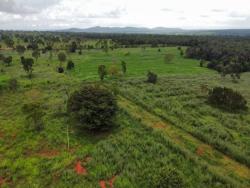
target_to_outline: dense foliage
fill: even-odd
[[[154,85],[157,81],[157,74],[154,73],[150,71],[148,71],[147,78],[147,82],[149,83],[153,83]]]
[[[247,102],[241,94],[229,88],[221,87],[214,87],[209,93],[208,102],[213,105],[216,106],[217,106],[226,110],[232,111],[241,110],[246,110],[247,108]]]
[[[70,70],[74,68],[75,66],[74,62],[71,60],[70,59],[67,63],[67,70]]]
[[[30,79],[32,76],[33,68],[34,60],[31,58],[24,58],[22,55],[21,59],[21,63],[23,66],[24,71],[25,71]]]
[[[238,66],[236,71],[241,72],[245,72],[250,71],[250,42],[248,38],[235,38],[231,37],[233,38],[215,38],[210,40],[206,40],[190,47],[188,48],[186,52],[186,56],[190,58],[202,59],[211,62],[208,64],[208,68],[214,69],[220,72],[231,64],[237,64]]]
[[[68,101],[68,110],[72,115],[74,117],[80,122],[82,128],[90,130],[107,130],[115,125],[115,121],[114,121],[116,113],[118,109],[115,97],[114,96],[111,91],[101,86],[97,85],[86,85],[78,91],[72,94]]]

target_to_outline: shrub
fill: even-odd
[[[216,87],[209,92],[208,101],[210,104],[224,109],[230,111],[242,110],[246,110],[247,108],[247,102],[241,94],[237,92],[232,90],[233,89],[218,87]]]
[[[123,74],[126,74],[127,68],[126,62],[125,61],[121,61],[122,70]]]
[[[106,66],[104,65],[99,65],[98,69],[98,73],[101,81],[103,81],[104,77],[107,75]]]
[[[8,83],[9,89],[12,91],[16,91],[18,87],[18,83],[17,79],[13,79],[15,78],[11,79],[10,79]]]
[[[184,52],[181,48],[180,53],[181,54],[179,55],[184,56]]]
[[[32,57],[36,59],[37,62],[38,59],[41,55],[39,50],[36,50],[32,52]]]
[[[64,63],[67,59],[67,57],[65,53],[64,52],[60,52],[58,55],[58,59],[60,62],[59,67],[62,67],[63,61]]]
[[[20,54],[18,55],[23,55],[26,49],[25,47],[21,45],[17,45],[16,47],[16,51]]]
[[[73,69],[75,65],[74,64],[72,60],[69,60],[67,64],[67,70],[69,70]]]
[[[81,127],[85,129],[92,130],[107,130],[115,125],[114,121],[116,113],[118,109],[116,100],[113,94],[107,89],[99,85],[86,85],[78,91],[72,94],[68,101],[67,107],[68,111],[72,116],[73,118],[79,121]]]
[[[149,83],[153,83],[154,85],[157,81],[157,75],[154,73],[150,71],[149,71],[147,75],[147,82]]]
[[[22,108],[22,111],[27,115],[26,118],[26,119],[28,122],[29,127],[37,131],[41,131],[44,127],[44,124],[42,118],[45,114],[42,108],[42,107],[41,103],[37,102],[26,103]]]
[[[11,66],[9,65],[11,64],[13,59],[12,56],[7,56],[9,57],[5,57],[3,61],[7,66]]]
[[[119,72],[119,70],[117,66],[115,65],[111,65],[109,68],[108,73],[109,71],[109,73],[112,77],[117,76],[118,76]]]
[[[203,67],[205,63],[205,61],[204,60],[200,60],[200,67]]]
[[[62,67],[58,67],[57,71],[59,72],[57,73],[64,73],[64,68]]]
[[[4,56],[3,54],[0,54],[0,61],[3,61],[5,57]]]
[[[32,76],[33,68],[34,60],[31,58],[24,58],[22,55],[21,59],[21,63],[23,66],[24,71],[27,73],[29,78],[33,77]]]

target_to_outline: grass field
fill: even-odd
[[[59,63],[55,52],[51,62],[48,54],[42,55],[34,65],[34,76],[30,81],[22,68],[17,53],[12,51],[0,51],[0,53],[13,55],[14,61],[10,67],[6,67],[1,62],[0,84],[0,187],[100,187],[101,181],[106,181],[107,188],[111,181],[115,187],[129,188],[156,187],[159,179],[166,170],[170,170],[182,187],[250,187],[249,155],[250,147],[250,116],[249,112],[234,114],[222,111],[206,104],[206,91],[202,91],[203,86],[209,88],[220,85],[236,89],[250,102],[250,90],[249,86],[250,74],[244,74],[239,83],[234,83],[228,78],[223,79],[213,71],[200,67],[198,61],[181,57],[176,47],[170,48],[162,48],[160,53],[157,48],[148,48],[118,49],[107,53],[97,50],[83,51],[83,55],[69,54],[69,58],[75,62],[76,68],[61,75],[55,71]],[[120,128],[108,132],[104,132],[97,135],[77,130],[68,117],[66,111],[67,96],[66,91],[72,92],[76,90],[85,82],[99,82],[97,69],[100,64],[104,64],[108,67],[116,65],[120,70],[121,59],[127,62],[127,74],[115,78],[109,77],[103,82],[106,86],[116,88],[118,95],[119,111],[117,119]],[[22,106],[33,100],[41,100],[45,110],[44,122],[46,127],[40,133],[32,130],[22,111]],[[158,74],[159,80],[156,85],[145,83],[148,69]],[[17,91],[8,91],[8,80],[15,77],[20,85]],[[172,63],[164,63],[164,57],[166,53],[176,54]],[[79,161],[86,172],[81,175],[77,174],[75,168]],[[70,146],[68,150],[67,133],[69,127]],[[31,52],[26,52],[25,56],[30,56]]]

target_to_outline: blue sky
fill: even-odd
[[[127,26],[144,27],[164,27],[190,29],[200,29],[245,28],[250,28],[250,0],[191,0],[0,0],[0,29],[16,29],[33,30],[56,29],[69,28],[73,27],[84,28],[95,26],[116,26],[123,27]]]

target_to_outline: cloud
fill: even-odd
[[[200,15],[201,18],[208,18],[210,16],[206,15]]]
[[[30,0],[0,0],[1,1],[0,6],[0,12],[2,12],[10,14],[17,14],[21,15],[32,14],[37,14],[41,12],[43,10],[60,2],[62,0],[34,0],[36,1]]]
[[[221,9],[213,9],[210,11],[218,13],[225,12],[225,10]]]
[[[244,28],[250,26],[249,19],[250,11],[249,0],[212,0],[208,1],[192,0],[187,1],[179,0],[172,1],[170,0],[86,0],[0,0],[0,29],[23,29],[27,30],[31,29],[58,29],[72,27],[85,28],[95,26],[115,26],[162,27],[175,27],[190,29],[209,29],[237,27]]]
[[[238,29],[239,28],[245,28],[250,29],[250,15],[247,16],[247,17],[240,19],[232,19],[227,22],[228,23],[226,24],[232,28]]]
[[[109,12],[105,12],[100,14],[89,14],[86,16],[82,16],[80,17],[87,18],[119,18],[126,13],[126,9],[124,9],[116,8],[116,9],[108,11]]]
[[[188,18],[184,17],[180,17],[177,19],[182,20],[186,20]]]
[[[235,18],[245,18],[249,16],[249,15],[243,13],[235,12],[231,12],[229,15],[230,17]]]
[[[162,9],[161,10],[161,11],[166,12],[172,12],[173,10],[168,8],[164,8]]]

